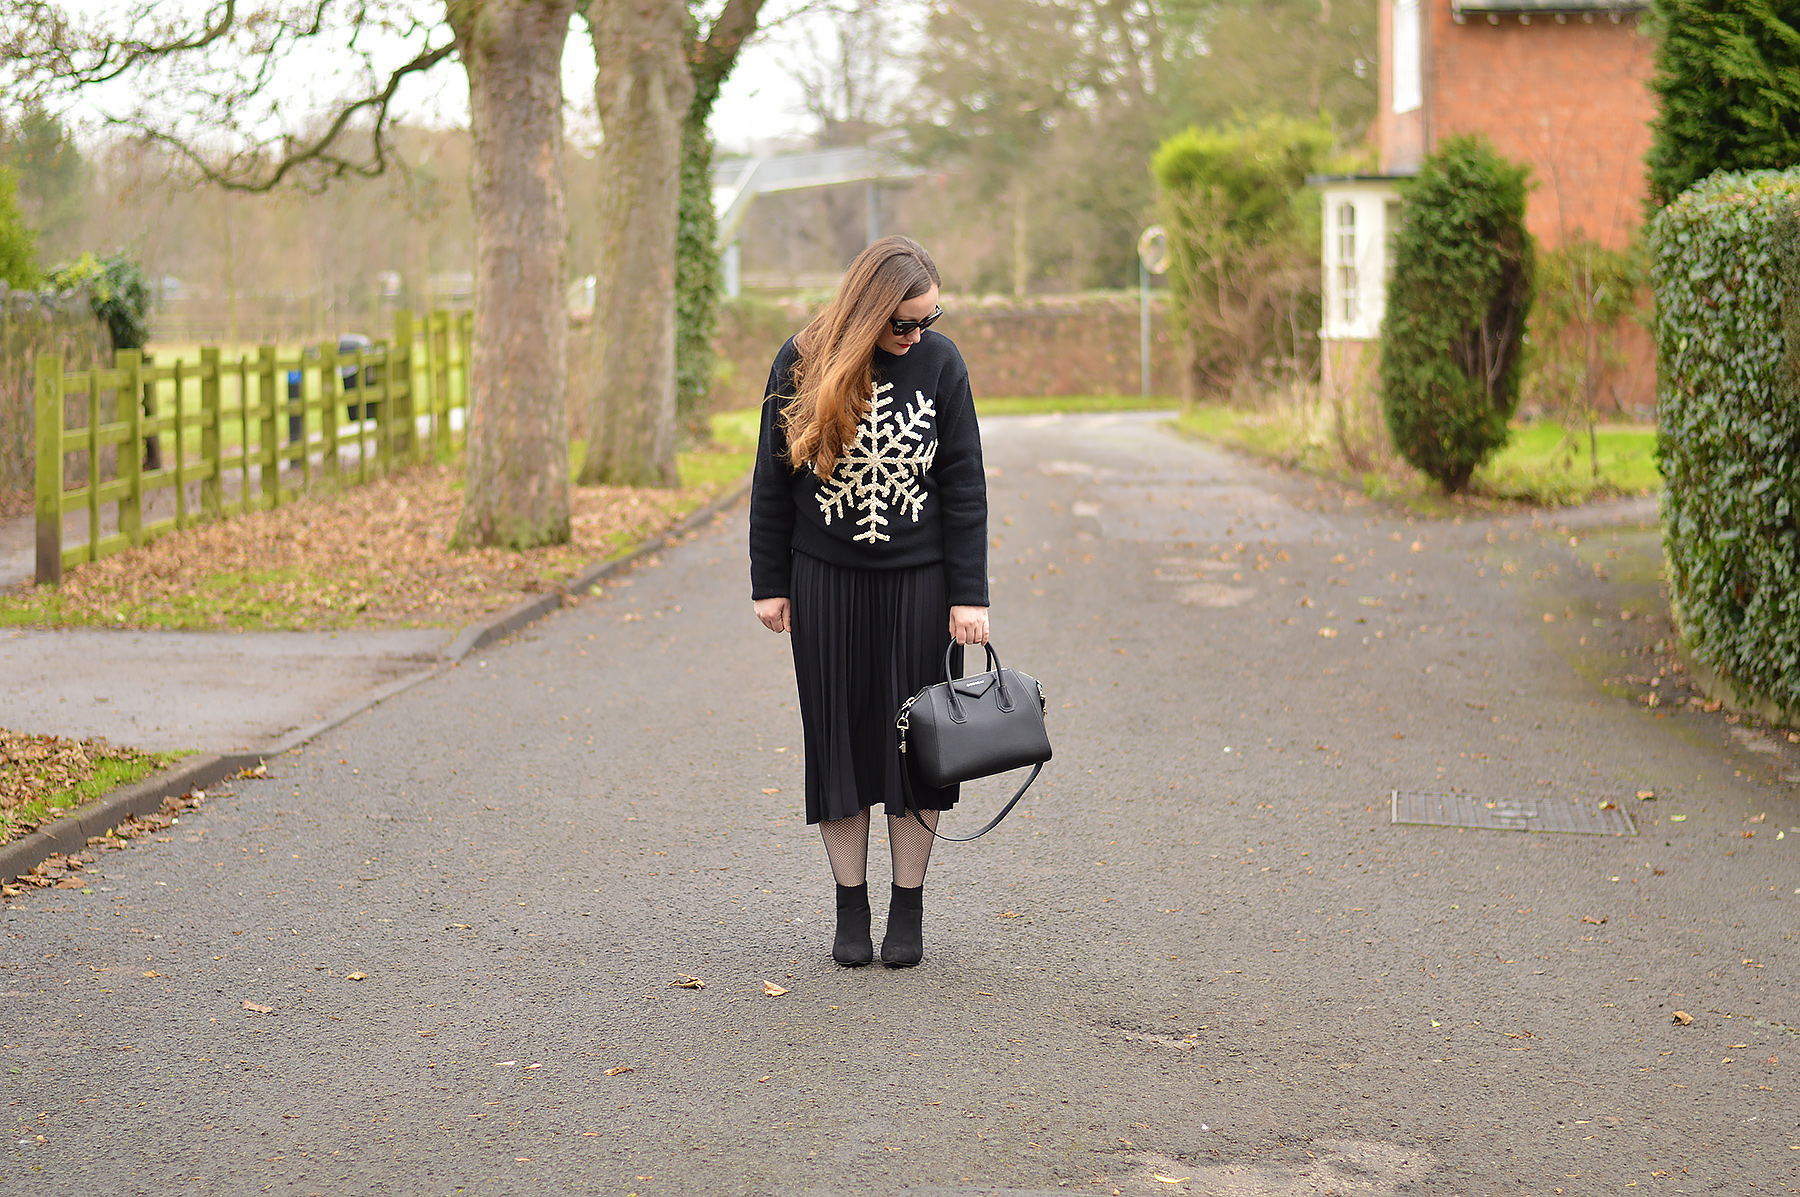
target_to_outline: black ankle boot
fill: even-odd
[[[909,967],[919,964],[923,955],[922,926],[922,886],[909,888],[892,885],[889,918],[881,952],[883,963],[889,967]]]
[[[872,963],[874,953],[870,930],[871,916],[866,883],[856,886],[837,885],[837,926],[832,951],[833,958],[838,964],[855,967]]]

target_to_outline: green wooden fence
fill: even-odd
[[[36,370],[36,581],[58,583],[65,568],[138,546],[169,532],[233,513],[273,508],[304,493],[317,473],[335,482],[360,482],[454,448],[466,426],[470,389],[471,313],[432,312],[421,321],[403,310],[395,314],[394,336],[361,352],[340,354],[334,341],[284,357],[273,344],[228,361],[217,346],[200,348],[197,360],[147,364],[139,351],[118,351],[112,367],[65,373],[60,356],[39,357]],[[65,517],[86,509],[86,539],[67,543]],[[102,508],[115,504],[114,531],[102,535]],[[168,514],[149,520],[161,497]]]

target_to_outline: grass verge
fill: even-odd
[[[149,752],[111,745],[101,738],[79,741],[0,729],[0,844],[17,839],[63,813],[93,801],[120,786],[131,784],[176,760],[182,754]]]
[[[714,497],[749,468],[751,453],[727,446],[681,455],[682,487],[669,489],[578,487],[572,493],[571,543],[522,551],[452,548],[450,542],[461,506],[462,473],[452,465],[434,464],[262,512],[202,525],[68,572],[61,586],[0,591],[0,626],[145,628],[171,630],[315,630],[458,627],[552,589],[593,562],[612,558],[659,534]]]
[[[1508,445],[1476,472],[1466,495],[1447,496],[1430,480],[1397,460],[1364,470],[1348,467],[1323,428],[1319,412],[1281,403],[1264,410],[1246,410],[1210,403],[1182,411],[1172,423],[1179,433],[1360,487],[1366,494],[1403,503],[1422,514],[1435,515],[1501,502],[1553,507],[1579,504],[1596,499],[1653,494],[1661,484],[1655,461],[1656,430],[1652,425],[1605,425],[1596,430],[1598,469],[1595,473],[1584,432],[1572,436],[1553,420],[1515,424]]]

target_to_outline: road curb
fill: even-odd
[[[57,819],[14,842],[0,846],[0,881],[11,882],[54,854],[81,851],[90,837],[103,834],[131,817],[160,811],[164,799],[207,788],[263,761],[267,752],[191,756],[138,782],[113,791],[98,802]]]
[[[560,609],[570,598],[584,594],[595,584],[620,572],[650,554],[672,546],[677,538],[739,502],[749,492],[752,476],[747,474],[718,497],[690,513],[664,532],[644,542],[626,554],[589,567],[551,592],[525,601],[491,619],[468,625],[441,653],[441,659],[457,664],[468,655]]]

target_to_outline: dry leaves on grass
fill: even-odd
[[[521,552],[499,549],[452,550],[448,546],[463,500],[459,472],[447,466],[426,466],[326,496],[305,498],[274,511],[237,516],[164,537],[146,546],[70,570],[57,591],[7,596],[6,606],[30,606],[26,622],[134,627],[237,628],[373,628],[457,626],[554,588],[587,565],[663,531],[718,490],[717,486],[667,490],[583,486],[572,493],[572,543]]]
[[[7,828],[16,836],[32,829],[36,821],[19,817],[28,805],[91,780],[104,761],[155,763],[155,755],[135,749],[114,747],[101,738],[73,741],[50,735],[23,733],[0,728],[0,828],[0,843],[8,839]]]

